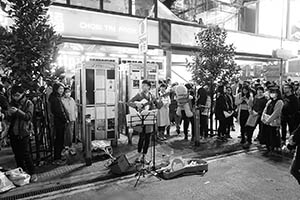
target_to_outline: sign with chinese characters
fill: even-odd
[[[148,49],[148,37],[147,33],[148,33],[147,29],[148,27],[147,23],[148,21],[146,17],[145,19],[140,22],[139,27],[139,51],[142,55],[142,53],[146,53]]]
[[[85,39],[98,40],[111,41],[128,43],[139,44],[139,29],[140,19],[132,17],[122,16],[111,14],[80,10],[81,9],[74,9],[56,6],[51,6],[49,10],[50,14],[50,20],[53,25],[58,32],[62,34],[63,37],[68,37]],[[149,45],[159,46],[159,30],[158,22],[153,20],[148,20],[147,39]]]

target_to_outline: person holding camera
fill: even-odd
[[[32,119],[34,106],[32,102],[26,98],[25,92],[24,88],[20,85],[14,85],[11,89],[11,93],[12,101],[10,106],[7,112],[7,118],[10,123],[8,132],[10,139],[13,152],[14,153],[17,166],[21,168],[28,173],[31,177],[31,182],[37,182],[37,176],[35,173],[35,169],[30,150],[30,137],[32,133],[33,129],[31,121]]]

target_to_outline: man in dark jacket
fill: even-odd
[[[8,132],[10,137],[12,149],[14,153],[17,166],[28,172],[31,176],[31,182],[37,182],[37,177],[35,174],[35,170],[30,151],[30,136],[32,133],[33,129],[31,121],[32,119],[34,106],[32,102],[25,97],[25,91],[23,87],[19,85],[14,85],[11,90],[12,100],[11,105],[8,109],[7,113],[8,119],[10,123],[9,131]]]
[[[283,89],[284,91],[284,105],[282,109],[281,125],[282,127],[282,142],[285,143],[286,141],[287,129],[287,125],[289,128],[289,132],[291,133],[297,128],[297,124],[296,117],[298,111],[299,105],[299,104],[298,100],[293,91],[293,89],[291,85],[287,84],[285,84]]]
[[[294,146],[292,147],[296,146],[296,150],[293,161],[291,165],[290,172],[295,178],[298,182],[300,186],[300,124],[297,129],[293,132],[291,137],[289,139],[289,145]]]

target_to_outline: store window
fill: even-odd
[[[53,0],[53,2],[59,3],[66,4],[66,0]]]
[[[70,0],[71,5],[73,5],[85,7],[91,8],[100,9],[100,0]]]
[[[154,18],[155,6],[155,1],[153,0],[146,0],[148,1],[142,0],[132,0],[132,9],[133,15],[146,17],[150,15],[152,16],[149,16]]]
[[[111,11],[120,13],[124,13],[128,14],[129,12],[129,0],[103,0],[103,9],[107,11]]]

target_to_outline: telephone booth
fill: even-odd
[[[119,136],[118,133],[118,86],[119,79],[118,68],[118,64],[113,60],[91,60],[83,62],[76,67],[75,84],[75,90],[76,100],[78,107],[79,120],[77,124],[79,132],[79,138],[81,139],[85,153],[90,153],[91,141],[94,140],[111,140],[116,145]],[[85,127],[89,124],[89,130]]]

